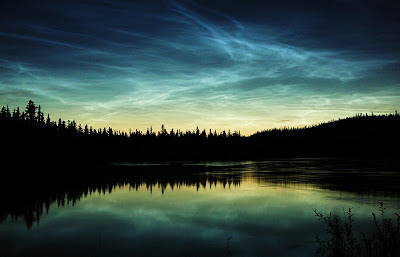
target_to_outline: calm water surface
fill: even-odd
[[[147,174],[126,182],[87,188],[80,193],[51,196],[47,202],[48,213],[43,202],[43,213],[37,210],[38,218],[30,225],[27,217],[9,214],[0,227],[0,256],[313,256],[316,248],[315,237],[325,229],[314,215],[313,208],[325,214],[331,212],[342,215],[345,208],[353,207],[357,228],[366,230],[372,225],[371,212],[377,212],[379,201],[383,201],[389,212],[400,212],[400,199],[397,190],[398,175],[395,170],[384,168],[379,164],[373,165],[330,160],[297,159],[255,162],[179,163],[188,171],[200,166],[204,171],[182,174],[169,177]],[[133,172],[138,164],[117,164],[131,167]],[[168,165],[161,163],[157,169]]]

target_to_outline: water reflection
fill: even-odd
[[[80,200],[94,194],[110,194],[117,189],[125,188],[137,191],[143,187],[151,194],[155,189],[159,191],[163,194],[169,188],[170,190],[179,189],[190,187],[196,188],[197,192],[201,188],[216,188],[218,184],[224,188],[236,187],[240,185],[242,178],[235,175],[223,174],[212,176],[208,175],[188,174],[162,175],[157,173],[156,175],[134,175],[127,177],[118,177],[111,180],[94,183],[89,182],[76,184],[71,186],[63,183],[57,185],[57,189],[53,186],[48,185],[47,192],[45,187],[39,190],[32,188],[18,188],[16,194],[11,194],[3,195],[3,206],[0,211],[0,222],[5,222],[8,218],[9,222],[14,222],[19,219],[23,219],[29,229],[35,221],[39,225],[40,218],[44,211],[48,214],[51,204],[56,203],[58,207],[68,205],[74,206]],[[46,185],[41,186],[46,187]]]
[[[81,255],[100,256],[118,255],[151,256],[178,256],[310,256],[314,249],[314,235],[321,230],[312,210],[317,209],[323,212],[342,212],[343,208],[354,207],[361,227],[369,221],[371,212],[376,210],[377,202],[384,200],[387,208],[394,211],[399,209],[398,187],[386,183],[388,190],[383,190],[384,182],[398,183],[398,177],[393,170],[367,165],[337,165],[321,160],[302,160],[288,162],[276,161],[261,162],[197,163],[158,165],[156,169],[142,164],[140,170],[135,165],[129,164],[107,167],[110,175],[99,178],[83,178],[74,181],[51,183],[30,183],[2,188],[2,200],[0,234],[0,255],[31,256],[37,255],[46,256],[54,255],[61,256]],[[345,176],[344,174],[355,173],[354,178]],[[380,177],[372,172],[380,169]],[[80,253],[74,252],[79,247]]]

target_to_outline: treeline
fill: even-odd
[[[175,159],[225,159],[258,158],[292,156],[324,156],[333,157],[337,155],[358,155],[362,157],[373,155],[392,155],[399,152],[400,115],[396,113],[386,115],[358,114],[354,117],[342,119],[300,128],[286,128],[272,129],[259,132],[247,137],[240,134],[240,131],[218,131],[196,129],[192,131],[167,130],[163,124],[159,131],[154,131],[152,127],[145,132],[137,130],[126,132],[121,132],[110,127],[96,129],[91,126],[78,124],[73,120],[52,120],[49,115],[45,115],[40,105],[36,106],[34,101],[30,101],[22,112],[18,106],[12,112],[8,106],[2,108],[0,116],[0,134],[3,142],[13,151],[19,151],[21,147],[28,147],[33,148],[25,158],[35,159],[38,153],[58,160],[65,157],[81,160],[99,160],[104,161],[146,159],[168,160]]]
[[[142,136],[157,138],[164,138],[168,137],[175,140],[175,139],[188,137],[213,138],[240,137],[240,131],[228,132],[224,130],[218,133],[216,130],[212,131],[211,129],[207,132],[204,128],[201,132],[198,127],[192,131],[188,130],[184,131],[171,129],[169,133],[163,124],[160,131],[153,131],[152,127],[148,128],[146,132],[141,131],[136,129],[135,131],[130,130],[129,133],[114,129],[110,127],[106,128],[107,127],[95,129],[91,126],[78,124],[74,120],[70,121],[71,120],[65,121],[60,118],[56,121],[51,120],[49,113],[46,119],[40,105],[37,107],[31,99],[23,112],[21,112],[19,107],[15,108],[11,113],[9,106],[3,106],[0,115],[0,119],[4,121],[20,121],[25,125],[29,125],[32,127],[37,127],[50,129],[54,131],[58,131],[59,133],[72,134],[80,136],[108,136],[112,137],[114,136],[134,139],[136,137],[144,137]]]
[[[28,144],[35,149],[35,153],[41,152],[53,158],[66,157],[72,157],[81,161],[85,159],[91,160],[95,159],[105,161],[124,159],[173,159],[205,157],[213,158],[220,151],[219,157],[231,151],[222,149],[229,146],[242,144],[245,137],[241,136],[240,132],[222,131],[223,132],[201,130],[197,127],[194,131],[167,130],[163,124],[160,131],[154,131],[152,127],[145,132],[137,130],[126,132],[121,132],[110,127],[96,129],[91,126],[78,124],[73,120],[64,121],[60,119],[53,121],[49,115],[45,116],[40,105],[36,106],[33,100],[29,102],[23,111],[18,107],[12,110],[7,106],[2,108],[0,116],[0,132],[3,142],[8,141],[8,145],[16,150],[16,145],[24,146]],[[77,154],[78,149],[85,149]],[[33,159],[34,152],[30,155]]]

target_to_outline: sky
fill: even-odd
[[[24,1],[17,0],[3,2],[0,11],[0,105],[24,108],[31,99],[54,119],[75,120],[79,124],[87,124],[97,128],[110,127],[124,131],[139,129],[144,131],[151,126],[158,131],[162,124],[168,129],[194,130],[197,126],[201,129],[241,131],[245,136],[268,128],[312,125],[361,113],[393,113],[400,108],[400,1],[380,0],[312,0],[250,1],[218,0],[108,1],[104,0],[76,1]]]

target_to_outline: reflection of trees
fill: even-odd
[[[295,160],[263,162],[252,164],[252,177],[258,184],[278,187],[303,188],[341,191],[362,194],[400,197],[400,174],[397,167],[389,164],[386,161],[366,160],[351,161],[339,159],[295,159]]]
[[[28,177],[19,176],[12,179],[13,183],[5,183],[0,189],[0,200],[2,204],[0,211],[0,223],[7,220],[14,221],[22,219],[29,229],[35,222],[39,223],[40,218],[43,213],[48,213],[51,205],[55,204],[59,206],[70,205],[74,206],[79,200],[94,194],[109,194],[118,188],[128,187],[133,192],[145,187],[151,193],[155,190],[163,194],[169,190],[179,190],[185,187],[191,187],[197,190],[204,189],[212,189],[218,186],[225,188],[238,187],[247,179],[257,182],[260,186],[271,186],[276,187],[325,189],[366,194],[392,196],[399,197],[400,188],[398,186],[400,179],[399,174],[381,172],[379,179],[372,175],[376,173],[370,162],[359,163],[354,167],[348,165],[334,164],[332,160],[320,161],[296,161],[292,163],[282,162],[256,162],[232,168],[211,166],[156,166],[133,167],[125,166],[112,166],[100,171],[100,173],[109,175],[85,176],[78,173],[64,174],[65,178],[59,181],[52,179],[47,181],[40,177]],[[237,170],[247,170],[247,173],[241,173]],[[209,172],[215,169],[221,172]],[[349,174],[350,167],[353,171]],[[369,171],[365,172],[367,166]]]
[[[91,167],[95,172],[90,173],[70,172],[74,169],[69,166],[63,174],[54,175],[57,169],[42,171],[48,178],[43,177],[42,173],[22,176],[17,173],[12,177],[4,180],[0,189],[0,200],[2,204],[0,211],[0,222],[22,220],[26,223],[28,228],[39,221],[42,214],[49,211],[51,205],[55,204],[59,206],[70,205],[74,206],[81,199],[94,194],[109,194],[118,188],[127,187],[133,192],[145,187],[151,193],[155,190],[163,194],[169,190],[179,190],[185,187],[191,187],[197,190],[204,189],[212,189],[218,186],[225,188],[238,187],[246,180],[254,181],[261,186],[270,186],[275,187],[325,189],[366,194],[391,196],[400,197],[398,185],[400,181],[400,174],[381,170],[383,165],[377,165],[366,161],[357,163],[352,166],[348,163],[339,162],[335,164],[333,160],[297,160],[292,162],[286,161],[267,161],[221,166],[212,166],[212,164],[190,166],[184,165],[169,165],[119,166]],[[87,167],[83,167],[79,170],[90,169]],[[380,175],[376,177],[378,170]]]
[[[89,180],[77,182],[70,181],[52,184],[26,184],[22,187],[5,189],[3,186],[0,198],[2,201],[2,206],[0,210],[0,224],[8,220],[12,222],[22,219],[29,229],[35,222],[39,223],[41,217],[44,212],[48,213],[51,205],[56,204],[59,206],[70,205],[74,206],[79,200],[93,194],[111,194],[115,189],[128,186],[130,190],[138,190],[145,187],[151,194],[156,187],[163,195],[167,189],[173,190],[185,187],[194,187],[198,190],[201,188],[211,188],[219,186],[228,187],[236,187],[240,186],[241,178],[237,176],[229,175],[216,176],[175,174],[174,176],[165,176],[159,174],[156,176],[142,176],[138,175],[122,178],[121,177],[107,178],[107,181],[89,182]],[[10,194],[9,190],[19,190]]]
[[[173,178],[170,177],[166,179],[164,178],[144,178],[140,180],[130,181],[128,185],[136,190],[144,186],[152,193],[154,187],[155,188],[160,189],[163,195],[165,191],[168,187],[172,190],[177,189],[184,187],[195,187],[197,191],[201,188],[205,189],[208,188],[212,189],[213,187],[217,187],[218,184],[224,188],[234,186],[236,187],[240,185],[241,178],[237,177],[225,175],[224,176],[216,177],[199,176],[195,177]]]

